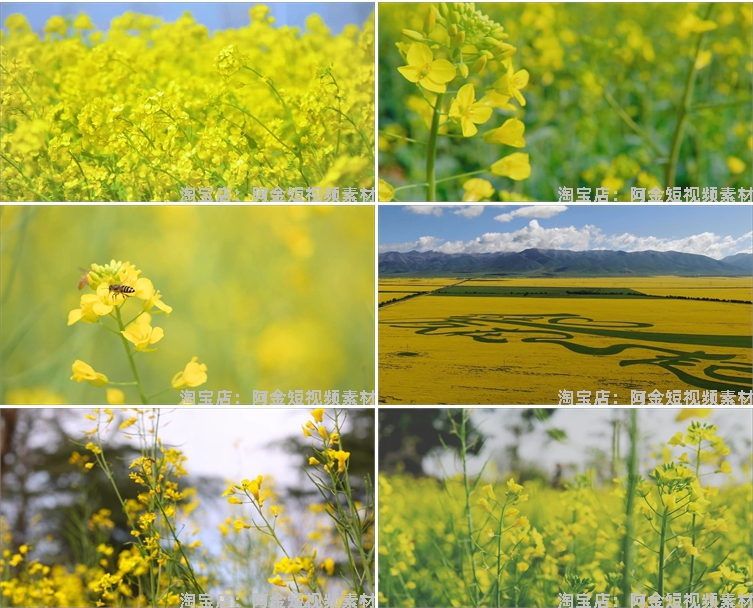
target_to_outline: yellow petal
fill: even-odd
[[[494,163],[491,167],[491,172],[496,175],[504,176],[517,181],[525,179],[529,177],[531,173],[531,169],[529,161],[529,155],[524,153],[514,153],[505,157]]]
[[[491,197],[494,193],[494,188],[492,184],[486,180],[479,178],[471,178],[464,183],[463,186],[465,193],[463,197],[463,202],[470,202],[479,201],[485,198]]]
[[[462,86],[458,91],[456,99],[461,107],[470,107],[475,101],[475,90],[474,85],[469,83]]]
[[[461,120],[462,132],[464,137],[471,137],[476,134],[478,130],[473,121],[466,117],[463,117]]]
[[[524,147],[525,143],[523,136],[525,130],[525,126],[523,122],[516,118],[507,119],[501,127],[489,131],[483,135],[483,140],[489,144],[501,144],[519,148]]]
[[[426,77],[421,79],[419,83],[424,89],[437,93],[442,93],[446,92],[446,84],[432,80],[430,77]]]
[[[412,43],[407,54],[407,61],[409,65],[414,66],[419,66],[419,67],[432,62],[433,58],[433,54],[430,48],[426,45],[422,43]]]
[[[394,196],[395,192],[394,187],[384,180],[379,178],[378,185],[378,198],[379,202],[388,202],[392,200]]]
[[[456,75],[456,71],[454,65],[450,62],[443,59],[432,61],[430,76],[431,79],[440,83],[447,83],[454,79]]]
[[[419,81],[421,69],[414,66],[402,66],[397,68],[400,73],[409,81],[414,83]]]
[[[491,118],[492,114],[492,108],[487,107],[482,104],[478,103],[474,103],[469,109],[469,119],[473,122],[477,124],[483,124]]]

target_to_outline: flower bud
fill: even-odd
[[[469,74],[469,69],[467,64],[463,63],[464,64],[460,64],[459,68],[460,74],[461,74],[463,78],[467,78]]]
[[[434,7],[432,6],[424,21],[424,31],[427,36],[432,33],[436,24],[436,15]]]
[[[509,58],[516,54],[517,50],[514,46],[504,43],[502,43],[495,54],[496,57],[501,60]]]
[[[487,57],[483,55],[476,60],[471,69],[474,73],[478,73],[486,66],[487,62]]]
[[[448,34],[451,38],[453,37],[457,34],[458,30],[457,25],[453,24],[452,24],[447,28],[447,32]]]
[[[507,38],[508,36],[505,32],[503,26],[499,26],[495,28],[490,32],[490,36],[498,40],[501,40]]]
[[[465,36],[465,31],[461,31],[456,34],[454,38],[453,37],[452,46],[455,48],[459,48],[464,43],[466,35]]]
[[[414,30],[407,29],[403,29],[402,34],[411,39],[420,42],[424,40],[424,35]]]
[[[449,13],[449,10],[447,5],[445,2],[441,2],[439,6],[440,15],[445,18],[447,18]]]

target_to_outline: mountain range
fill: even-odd
[[[459,275],[569,277],[598,276],[641,276],[664,275],[687,276],[753,276],[753,253],[740,253],[717,260],[703,255],[666,251],[647,251],[631,252],[604,250],[576,251],[548,249],[528,249],[520,252],[474,253],[447,254],[435,251],[385,252],[378,255],[378,271],[380,277],[397,276],[452,276]]]

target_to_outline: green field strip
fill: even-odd
[[[603,288],[575,287],[552,287],[538,286],[532,287],[510,286],[455,286],[447,287],[431,293],[435,296],[502,297],[562,298],[625,298],[648,298],[657,297],[645,294],[630,288],[607,287]]]

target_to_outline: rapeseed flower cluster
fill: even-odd
[[[8,15],[2,39],[2,106],[0,196],[3,200],[102,201],[120,200],[157,201],[181,200],[187,191],[208,188],[214,193],[222,189],[233,200],[252,200],[253,188],[364,187],[373,186],[374,42],[373,16],[360,27],[349,24],[340,35],[332,35],[318,15],[309,16],[304,32],[292,27],[275,27],[269,8],[259,4],[250,9],[250,22],[242,28],[216,32],[212,35],[187,12],[173,24],[159,18],[128,12],[113,20],[107,32],[95,30],[86,14],[71,21],[58,16],[49,19],[42,38],[33,33],[23,14]]]
[[[513,57],[518,49],[507,41],[509,36],[504,27],[491,19],[471,3],[455,3],[429,5],[422,31],[403,29],[404,42],[398,42],[397,47],[406,65],[397,68],[403,77],[418,86],[418,96],[412,106],[422,115],[429,132],[426,154],[426,174],[427,200],[436,201],[436,180],[434,168],[438,135],[453,135],[451,126],[456,125],[462,138],[472,138],[478,134],[478,125],[487,124],[496,110],[517,113],[517,108],[510,101],[514,99],[521,108],[527,104],[521,91],[529,84],[528,70],[514,68]],[[530,176],[529,154],[514,152],[499,159],[488,168],[459,176],[444,178],[440,181],[463,178],[482,173],[490,173],[516,180],[524,180]],[[481,139],[489,145],[521,148],[525,146],[524,134],[525,125],[518,117],[511,117],[499,126],[485,132]],[[463,200],[482,200],[493,186],[485,179],[465,180],[467,193]],[[386,182],[380,183],[379,198],[384,201],[391,200],[396,190],[412,186],[405,186],[395,189]],[[459,88],[448,92],[448,85],[456,82]]]
[[[116,412],[110,409],[96,410],[85,417],[95,423],[68,461],[79,475],[90,475],[95,467],[101,470],[111,485],[130,529],[131,541],[118,551],[113,545],[113,532],[116,527],[111,509],[99,508],[87,520],[77,521],[74,514],[69,524],[81,531],[81,550],[74,565],[45,565],[31,555],[36,548],[30,544],[22,544],[15,553],[10,548],[13,540],[4,517],[0,519],[3,553],[0,559],[0,606],[111,606],[180,605],[180,593],[203,594],[209,579],[198,571],[204,566],[197,551],[202,544],[184,529],[188,517],[198,506],[195,488],[179,485],[186,476],[186,457],[177,449],[165,447],[159,438],[160,410],[135,410],[130,418],[115,423]],[[130,480],[115,479],[111,459],[103,439],[110,433],[117,433],[128,439],[138,436],[141,455],[130,463]],[[123,498],[132,494],[135,486],[137,498]]]
[[[120,334],[134,377],[134,382],[111,382],[104,373],[95,371],[92,366],[78,359],[73,363],[71,380],[88,383],[97,387],[103,387],[109,384],[136,385],[143,404],[148,402],[136,365],[134,354],[139,353],[150,353],[158,350],[153,346],[164,337],[164,328],[152,326],[152,315],[164,313],[167,318],[174,309],[162,301],[161,291],[155,289],[151,280],[140,276],[142,271],[128,262],[117,261],[113,259],[109,264],[101,265],[94,263],[82,278],[81,288],[87,285],[96,293],[81,295],[80,307],[69,312],[68,319],[69,326],[79,322],[99,324],[112,333]],[[207,365],[198,363],[198,357],[193,357],[184,370],[176,373],[171,382],[172,388],[196,387],[207,381]],[[121,312],[127,300],[133,297],[139,301],[140,310],[132,320],[124,322]],[[108,388],[106,401],[112,405],[124,405],[125,394],[120,389]],[[118,331],[102,320],[108,316],[117,323]]]
[[[631,188],[714,187],[722,184],[738,188],[751,187],[751,152],[753,148],[751,98],[753,10],[749,4],[725,3],[703,4],[682,2],[656,7],[652,5],[544,3],[475,3],[475,7],[502,25],[517,49],[513,75],[522,67],[531,74],[523,92],[528,104],[516,116],[525,123],[533,174],[507,190],[506,180],[485,178],[496,186],[496,192],[483,197],[484,188],[458,180],[439,183],[439,199],[450,201],[489,199],[504,201],[558,201],[561,187],[590,189],[590,200],[594,200],[597,188],[609,188],[609,200],[630,201]],[[420,181],[425,166],[426,99],[404,80],[394,79],[389,87],[380,87],[379,122],[380,178],[398,187]],[[406,65],[390,48],[396,42],[405,43],[404,28],[424,34],[425,5],[394,3],[380,6],[380,68],[392,72]],[[499,149],[457,136],[461,129],[450,123],[450,142],[438,141],[438,161],[444,175],[463,174],[499,161]],[[396,199],[422,200],[415,190],[397,191]],[[476,102],[484,96],[475,84]],[[380,187],[380,197],[390,195]],[[443,58],[434,52],[433,61]],[[439,119],[453,121],[448,115]],[[483,132],[482,123],[474,123]]]
[[[519,482],[513,476],[501,483],[487,482],[488,476],[453,475],[443,479],[398,474],[379,474],[379,605],[385,606],[549,606],[563,594],[604,593],[620,599],[623,587],[623,540],[628,531],[625,508],[627,485],[624,477],[599,485],[594,471],[585,471],[555,489],[536,480]],[[730,482],[734,469],[730,462],[732,451],[714,425],[693,421],[640,466],[652,472],[648,479],[638,479],[632,490],[636,506],[628,539],[635,552],[628,589],[635,593],[666,595],[681,590],[700,594],[745,594],[753,592],[751,547],[753,488],[749,481]],[[461,466],[468,447],[462,422],[452,429],[462,443],[458,450]],[[743,462],[743,472],[749,476],[751,462]]]
[[[251,505],[255,515],[250,518],[229,519],[222,524],[221,531],[225,536],[232,525],[237,533],[246,528],[253,528],[273,543],[282,554],[276,561],[267,583],[295,593],[319,593],[323,586],[322,573],[332,578],[339,570],[351,591],[359,596],[373,590],[374,539],[373,534],[373,494],[367,485],[368,504],[364,505],[355,500],[348,474],[349,453],[341,448],[341,430],[345,414],[337,410],[330,416],[333,424],[328,431],[324,418],[327,410],[318,407],[311,412],[312,419],[302,425],[303,435],[315,442],[309,462],[310,467],[320,467],[327,475],[305,472],[322,498],[323,503],[311,504],[312,512],[327,514],[339,540],[339,547],[329,543],[332,549],[344,555],[346,564],[340,567],[333,557],[318,558],[316,549],[309,543],[304,544],[297,553],[289,552],[289,531],[280,530],[279,525],[288,523],[286,518],[282,516],[283,506],[277,503],[275,494],[263,487],[265,476],[259,475],[253,479],[245,479],[238,483],[231,483],[223,494],[231,505]],[[330,528],[317,526],[317,530],[307,536],[313,543],[330,535]],[[276,504],[264,503],[269,499],[275,500]]]

